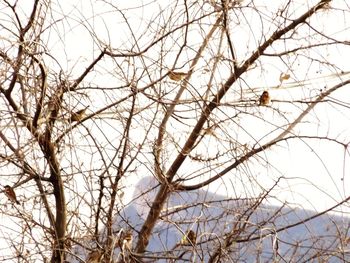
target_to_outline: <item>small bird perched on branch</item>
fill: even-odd
[[[70,120],[71,122],[75,122],[75,121],[77,122],[81,120],[86,117],[85,113],[87,108],[90,106],[87,106],[83,109],[79,110],[76,112],[72,112],[71,115]]]
[[[9,200],[19,205],[20,204],[16,197],[16,195],[12,187],[8,185],[7,185],[5,186],[4,187],[6,196],[10,199]]]
[[[190,230],[186,231],[185,235],[182,237],[181,244],[186,245],[194,245],[196,244],[196,240],[197,238],[196,234],[193,230]]]
[[[131,231],[127,231],[125,232],[123,231],[120,236],[119,239],[118,244],[121,249],[122,250],[124,251],[125,249],[130,250],[132,249],[133,236]]]
[[[98,250],[95,250],[89,253],[86,261],[88,263],[97,263],[101,262],[102,256],[103,256],[102,251],[97,249]]]
[[[170,79],[176,81],[180,81],[184,79],[184,78],[189,74],[185,72],[181,72],[169,71],[169,74],[168,75]]]
[[[270,102],[270,96],[268,92],[269,91],[264,91],[260,97],[259,100],[259,105],[263,105],[265,106],[269,104]]]

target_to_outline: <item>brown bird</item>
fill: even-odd
[[[129,251],[132,247],[132,243],[133,239],[132,232],[130,232],[130,231],[126,233],[124,237],[123,244],[124,242],[124,247],[128,249]]]
[[[7,196],[9,199],[11,201],[17,204],[20,204],[16,197],[16,195],[12,187],[8,185],[6,185],[5,187],[4,185],[6,197]]]
[[[95,250],[91,252],[88,255],[86,262],[89,263],[99,263],[101,260],[103,255],[101,251],[99,250]]]
[[[268,91],[264,91],[260,97],[259,100],[259,105],[263,105],[265,106],[269,104],[270,102],[270,97]]]
[[[71,115],[70,120],[71,122],[75,122],[75,121],[77,122],[81,120],[85,117],[85,114],[86,110],[89,106],[86,107],[76,112],[72,112]]]
[[[196,233],[192,230],[187,230],[181,241],[181,244],[191,245],[195,245],[196,244],[196,240],[197,238]]]
[[[169,71],[169,75],[168,75],[170,79],[176,81],[180,81],[184,79],[188,74],[189,73],[181,72]]]
[[[126,231],[128,232],[123,232],[120,237],[119,242],[119,247],[123,250],[128,249],[126,250],[131,250],[132,246],[133,239],[132,232],[130,231]]]

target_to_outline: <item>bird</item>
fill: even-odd
[[[123,241],[125,245],[126,248],[130,250],[132,247],[132,243],[133,239],[132,232],[130,231],[126,233],[124,237],[124,241]]]
[[[72,112],[71,115],[70,120],[71,122],[75,122],[75,121],[77,122],[81,120],[85,117],[85,115],[86,109],[90,106],[88,106],[83,109],[79,110],[76,112]]]
[[[269,91],[264,91],[260,97],[259,100],[259,105],[263,105],[265,106],[269,104],[270,102],[270,96],[268,92]]]
[[[133,236],[131,231],[125,231],[127,232],[122,232],[122,233],[119,240],[119,247],[123,250],[128,249],[126,250],[131,250],[132,246]]]
[[[16,195],[12,187],[8,185],[6,185],[5,187],[4,185],[6,197],[7,196],[9,199],[11,201],[19,205],[20,204],[18,200],[17,199]]]
[[[181,244],[191,245],[195,245],[196,244],[196,240],[197,238],[196,233],[192,230],[187,230],[181,241]]]
[[[99,263],[101,261],[102,257],[102,252],[99,250],[95,250],[91,252],[88,255],[86,262],[89,263]]]
[[[170,79],[176,81],[180,81],[184,79],[188,74],[189,73],[181,72],[169,71],[169,75],[168,75]]]

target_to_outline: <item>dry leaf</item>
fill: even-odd
[[[282,81],[287,80],[290,78],[290,74],[285,73],[281,73],[279,78],[280,82],[284,82]]]

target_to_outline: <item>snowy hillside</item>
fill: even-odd
[[[311,219],[315,212],[287,207],[268,206],[260,203],[261,199],[251,200],[231,200],[219,195],[200,190],[188,192],[174,192],[171,196],[163,210],[161,218],[158,222],[142,262],[159,262],[282,262],[350,262],[350,256],[347,244],[348,227],[349,223],[347,218],[327,214]],[[121,229],[125,231],[132,231],[134,236],[134,247],[137,240],[137,231],[141,228],[157,189],[155,181],[148,177],[143,179],[137,184],[134,194],[134,201],[123,210],[116,214],[115,233],[119,233]],[[196,235],[196,239],[193,243],[188,241],[183,235],[191,229]],[[85,251],[76,246],[72,253],[79,253],[82,259],[86,258]],[[120,251],[118,247],[115,251],[115,257],[121,259]],[[326,252],[320,256],[320,250]],[[213,259],[220,257],[219,261]]]

